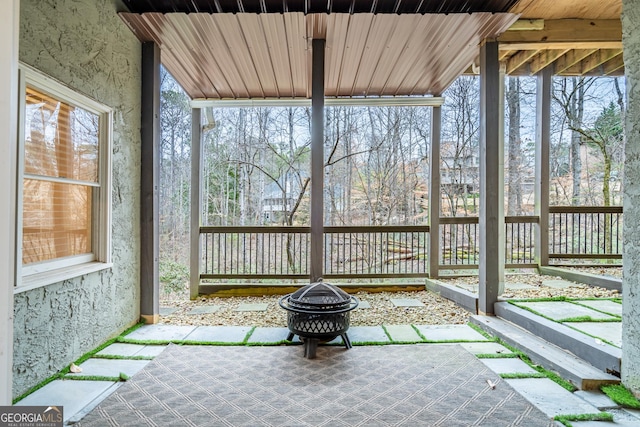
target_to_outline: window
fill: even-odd
[[[60,84],[24,65],[21,69],[21,102],[20,145],[21,197],[21,221],[17,231],[21,239],[21,268],[23,285],[39,286],[108,267],[110,260],[110,152],[111,116],[110,109]]]

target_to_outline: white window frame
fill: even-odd
[[[20,292],[80,276],[112,267],[111,258],[111,210],[112,179],[111,160],[112,132],[112,109],[78,92],[25,64],[20,64],[19,69],[18,177],[17,186],[16,263],[16,286],[14,292]],[[99,154],[98,185],[94,190],[92,213],[92,253],[55,259],[22,266],[22,230],[25,134],[26,91],[27,85],[68,104],[81,108],[98,116],[100,129],[99,138]]]

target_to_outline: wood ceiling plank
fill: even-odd
[[[498,37],[501,50],[550,49],[564,49],[577,48],[581,49],[596,48],[621,48],[622,30],[620,20],[595,20],[566,19],[562,20],[545,20],[545,29],[538,31],[507,31]]]

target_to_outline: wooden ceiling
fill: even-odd
[[[618,76],[624,74],[621,22],[621,0],[491,0],[483,2],[463,0],[377,0],[160,0],[123,0],[129,10],[119,14],[141,41],[154,41],[160,45],[164,64],[192,98],[237,99],[266,98],[308,98],[310,94],[310,38],[321,37],[327,39],[327,61],[325,83],[328,96],[343,97],[418,95],[440,94],[459,74],[478,72],[478,46],[485,38],[499,41],[500,59],[507,74],[517,76],[533,75],[551,65],[558,76]]]
[[[622,51],[622,34],[620,17],[622,8],[622,0],[521,0],[509,11],[520,15],[520,21],[498,38],[500,45],[500,58],[505,65],[506,73],[510,75],[531,75],[552,64],[556,75],[569,76],[596,75],[620,76],[624,74],[624,65]]]

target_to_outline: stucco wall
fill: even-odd
[[[640,30],[637,25],[640,20],[640,0],[623,0],[623,43],[628,104],[625,127],[626,133],[624,187],[624,250],[623,313],[622,381],[629,388],[633,390],[636,395],[640,396],[640,339],[640,208],[640,148]]]
[[[74,360],[137,321],[139,314],[139,285],[140,91],[141,45],[116,14],[116,0],[21,0],[19,54],[21,61],[114,109],[112,152],[113,176],[112,269],[17,294],[15,298],[14,343],[14,397],[60,370]]]

